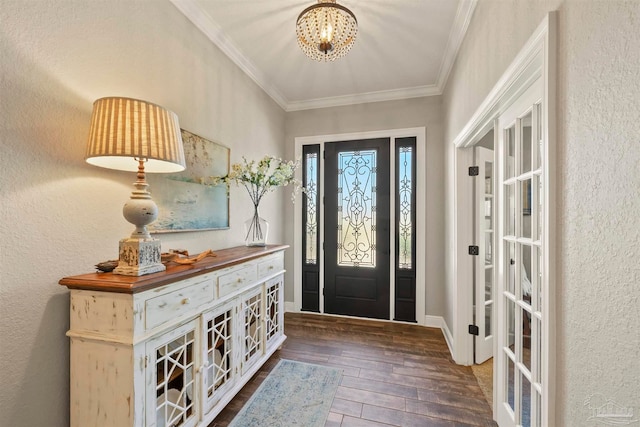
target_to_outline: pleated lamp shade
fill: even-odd
[[[143,171],[164,173],[179,172],[185,169],[185,161],[178,117],[175,113],[157,105],[136,99],[117,97],[106,97],[94,101],[89,138],[86,155],[86,161],[93,165],[113,169],[134,172],[138,170],[138,163],[131,158],[146,160]]]

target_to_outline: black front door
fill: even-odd
[[[324,232],[325,252],[324,271],[325,313],[363,317],[389,319],[390,253],[389,241],[390,219],[389,138],[325,143],[325,196],[324,213],[325,223]]]

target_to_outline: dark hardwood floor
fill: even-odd
[[[285,333],[288,337],[283,346],[246,385],[209,427],[226,427],[281,358],[341,368],[344,373],[325,427],[398,426],[405,427],[448,426],[496,426],[492,419],[491,411],[470,368],[456,365],[451,359],[446,343],[440,330],[412,325],[305,314],[287,313],[285,317]]]

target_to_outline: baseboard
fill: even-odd
[[[441,329],[450,352],[453,358],[454,353],[453,350],[453,337],[450,331],[446,322],[442,316],[425,315],[425,326],[430,327]]]

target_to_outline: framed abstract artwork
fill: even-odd
[[[229,229],[229,202],[226,185],[212,186],[201,184],[201,178],[226,175],[229,171],[230,149],[223,145],[208,140],[185,130],[181,130],[186,164],[185,171],[173,174],[148,174],[147,179],[150,185],[150,192],[159,209],[158,219],[148,227],[151,233],[179,232],[224,229]]]

